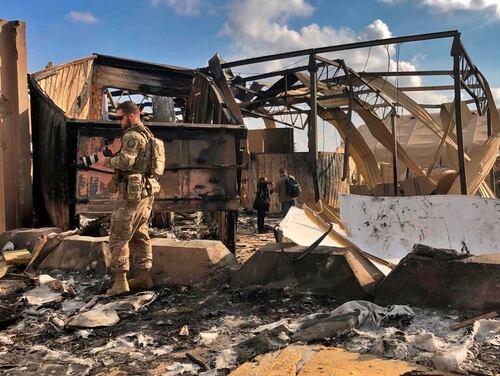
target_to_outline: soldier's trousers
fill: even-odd
[[[115,208],[111,217],[111,223],[109,244],[111,255],[111,269],[113,273],[129,271],[130,267],[129,255],[132,255],[132,261],[137,269],[151,269],[152,265],[152,251],[148,229],[149,225],[148,222],[152,209],[154,200],[154,196],[144,198],[138,202],[121,201]]]

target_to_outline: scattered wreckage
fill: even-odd
[[[498,261],[487,273],[484,265],[466,262],[479,256],[419,246],[408,254],[386,278],[382,272],[371,274],[385,260],[363,255],[329,245],[318,245],[315,249],[288,243],[290,219],[281,222],[284,243],[270,243],[272,234],[261,236],[259,249],[241,266],[225,261],[224,266],[214,265],[199,282],[172,280],[154,289],[114,299],[101,295],[110,281],[104,270],[65,268],[65,260],[45,269],[36,255],[44,254],[44,245],[71,248],[71,243],[84,241],[81,236],[45,229],[45,235],[14,231],[3,235],[0,244],[6,253],[23,246],[30,250],[35,260],[21,259],[6,265],[10,270],[0,281],[0,289],[5,292],[2,298],[0,347],[4,356],[0,367],[14,375],[37,370],[70,374],[97,374],[111,370],[129,373],[194,374],[256,374],[272,367],[277,372],[292,368],[297,372],[316,369],[319,361],[327,369],[343,369],[361,375],[371,371],[381,375],[427,372],[438,375],[451,373],[492,375],[499,371],[497,358],[500,335],[497,289],[487,283],[499,284]],[[466,291],[470,266],[490,292],[487,299]],[[254,218],[241,216],[239,230],[251,230],[239,236],[245,243],[253,241]],[[171,251],[175,244],[163,249],[169,263],[179,264],[179,255]],[[96,264],[95,253],[85,248],[87,257],[80,261],[81,265]],[[425,287],[417,272],[429,281],[433,293],[420,294],[419,290]],[[195,248],[184,248],[182,255],[195,261]],[[467,296],[469,304],[457,311],[462,303],[455,291]],[[194,273],[201,262],[191,262],[184,266]],[[465,266],[459,273],[449,269],[457,263]],[[451,284],[437,281],[439,277],[457,279]],[[100,238],[100,244],[106,252],[106,238]],[[418,301],[419,296],[439,298]],[[225,258],[235,258],[226,248]],[[409,267],[416,271],[407,279]],[[30,279],[20,273],[25,267]],[[36,274],[40,268],[51,274]],[[439,301],[448,296],[456,301]],[[298,213],[293,210],[288,214],[295,218]],[[27,333],[27,327],[38,329]]]

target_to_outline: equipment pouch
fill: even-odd
[[[146,190],[149,196],[157,194],[159,192],[160,192],[161,187],[157,179],[153,177],[149,177],[151,178],[146,178]]]
[[[134,202],[138,202],[140,201],[142,197],[143,185],[142,178],[142,174],[132,174],[128,176],[127,193],[126,198],[127,196],[127,201]]]

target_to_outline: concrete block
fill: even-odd
[[[333,296],[340,302],[358,299],[367,299],[368,291],[363,284],[363,278],[360,278],[360,273],[361,264],[357,263],[350,251],[342,248],[320,246],[311,253],[298,261],[292,261],[291,258],[299,255],[308,247],[295,246],[286,248],[284,253],[279,249],[279,244],[273,243],[260,248],[239,270],[232,273],[232,279],[231,284],[236,287],[260,286],[266,288],[290,288],[290,291],[301,293],[307,292],[324,295]]]
[[[172,239],[152,238],[153,252],[153,260],[152,277],[155,285],[189,285],[200,284],[211,285],[219,283],[226,279],[229,274],[229,270],[235,268],[237,264],[235,256],[231,253],[222,242],[211,240],[201,240],[177,241]]]
[[[73,235],[66,238],[44,259],[40,265],[40,269],[52,269],[73,270],[81,272],[87,272],[91,271],[98,275],[104,275],[110,263],[110,254],[109,250],[108,237],[96,237]]]
[[[484,312],[500,308],[500,253],[476,256],[459,259],[446,259],[442,257],[410,253],[397,266],[377,287],[375,295],[376,303],[381,305],[398,304],[406,304],[414,306],[441,308],[470,309]]]
[[[4,247],[7,242],[10,241],[15,245],[15,249],[27,249],[31,252],[36,244],[39,238],[43,235],[53,232],[59,233],[63,231],[56,227],[46,227],[42,228],[21,228],[8,231],[5,232],[0,235],[0,250]]]
[[[213,284],[221,282],[227,278],[229,274],[228,270],[237,266],[236,259],[220,241],[204,240],[180,241],[161,238],[152,238],[153,260],[152,277],[155,285],[176,285]],[[40,269],[55,269],[76,270],[82,272],[92,271],[97,275],[104,275],[110,266],[109,237],[69,236],[40,264]],[[133,252],[131,258],[131,271],[128,277],[133,277],[134,273]]]

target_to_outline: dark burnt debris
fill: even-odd
[[[110,277],[97,278],[93,272],[77,272],[65,270],[50,270],[49,274],[64,287],[52,286],[52,293],[61,292],[61,298],[38,305],[31,304],[25,295],[38,287],[45,276],[29,278],[22,273],[24,267],[16,267],[0,280],[1,305],[0,318],[0,350],[3,354],[0,367],[5,374],[107,374],[112,370],[135,375],[168,374],[229,374],[246,362],[258,363],[261,355],[306,342],[313,352],[319,347],[337,347],[356,352],[376,354],[384,358],[415,361],[423,367],[435,368],[435,353],[423,351],[439,343],[443,350],[471,336],[469,327],[456,332],[449,329],[449,325],[476,315],[475,310],[422,309],[399,306],[384,308],[369,302],[357,301],[345,303],[336,300],[335,293],[325,294],[302,292],[293,282],[283,289],[270,286],[232,287],[230,277],[219,281],[219,285],[208,289],[201,286],[158,286],[149,292],[132,294],[113,300],[102,295],[110,283]],[[469,355],[460,364],[460,369],[491,374],[499,371],[492,328],[485,331],[487,340],[477,338],[468,347]],[[272,241],[273,233],[254,236],[255,218],[241,214],[239,221],[239,245],[254,246],[245,251],[252,255],[258,247]],[[82,312],[109,308],[112,303],[119,319],[108,326],[70,326]],[[200,227],[199,218],[183,216],[178,223],[186,230]],[[465,259],[460,255],[442,249],[435,258],[441,262]],[[429,257],[429,247],[418,247],[415,257]],[[101,325],[109,325],[110,313],[106,313]],[[153,233],[166,235],[167,230],[152,229]],[[240,263],[247,262],[242,246]],[[182,327],[187,327],[188,334],[182,333]],[[281,255],[284,261],[290,262],[286,255]]]

